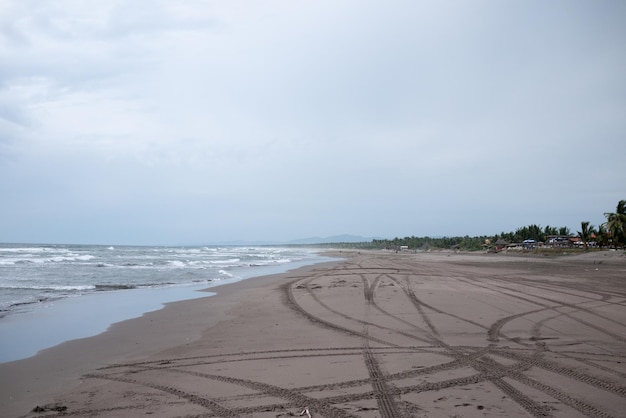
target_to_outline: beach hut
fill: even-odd
[[[508,244],[509,243],[505,240],[501,238],[500,238],[494,243],[496,252],[503,250]]]

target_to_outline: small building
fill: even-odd
[[[537,248],[537,241],[533,239],[527,239],[522,242],[522,248],[525,249],[533,249]]]
[[[561,235],[550,235],[546,237],[546,246],[553,248],[568,248],[573,246],[572,237]]]

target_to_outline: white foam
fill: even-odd
[[[76,255],[75,260],[85,261],[90,260],[95,258],[95,256],[87,254],[83,255],[77,256]]]
[[[42,290],[59,291],[82,290],[91,290],[95,289],[95,285],[33,285],[29,286],[19,285],[12,285],[3,285],[2,288],[9,289],[25,289]]]
[[[26,247],[4,248],[0,248],[0,252],[26,253],[33,253],[56,252],[63,252],[68,253],[70,250],[62,248],[38,247]]]
[[[238,258],[230,258],[232,259],[221,260],[217,260],[209,261],[210,264],[221,265],[227,264],[232,265],[236,265],[242,261]]]
[[[257,247],[200,247],[192,248],[142,247],[84,246],[38,246],[34,245],[0,246],[0,275],[4,284],[0,286],[5,292],[0,294],[0,303],[4,304],[6,300],[27,301],[43,298],[64,298],[93,293],[98,290],[104,290],[109,282],[128,283],[129,288],[154,287],[181,285],[209,278],[221,283],[240,280],[258,275],[282,271],[286,266],[297,265],[308,258],[301,250]],[[119,285],[119,289],[125,289],[124,285]],[[115,290],[116,286],[112,285],[110,290]],[[35,306],[27,308],[37,310]],[[9,281],[12,288],[7,287]]]

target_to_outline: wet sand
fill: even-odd
[[[601,252],[559,257],[514,256],[503,254],[345,252],[346,261],[327,263],[211,289],[218,296],[174,303],[161,310],[116,325],[96,337],[68,342],[29,359],[0,365],[0,410],[3,416],[57,416],[133,417],[146,415],[162,417],[285,417],[309,414],[313,417],[579,417],[620,417],[626,410],[626,256],[617,252]],[[40,412],[29,412],[38,404]]]

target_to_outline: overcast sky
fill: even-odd
[[[280,241],[345,233],[370,237],[489,235],[532,224],[579,228],[582,220],[598,225],[626,194],[626,1],[307,1],[5,0],[0,5],[0,242],[135,244],[198,244],[234,240]]]

